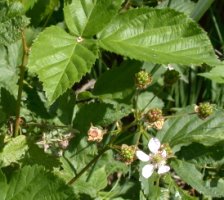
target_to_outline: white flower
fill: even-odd
[[[146,178],[149,178],[156,169],[158,174],[162,174],[167,172],[171,169],[170,168],[166,163],[167,158],[167,154],[166,150],[163,149],[162,150],[160,141],[156,138],[151,138],[148,144],[148,147],[151,153],[149,155],[140,150],[137,150],[136,153],[137,158],[143,162],[148,162],[142,169],[142,176]]]

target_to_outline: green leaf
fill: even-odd
[[[30,18],[31,24],[32,25],[36,27],[45,26],[50,20],[48,19],[52,19],[51,17],[54,11],[55,13],[59,8],[60,7],[59,0],[38,0],[35,2],[31,2],[35,0],[33,0],[26,2],[28,0],[22,0],[25,6],[26,11],[28,9],[29,9],[26,13],[26,15]],[[44,24],[45,22],[46,24]]]
[[[104,28],[118,11],[119,7],[120,7],[123,0],[115,0],[117,1],[109,0],[81,0],[83,1],[77,0],[73,0],[71,4],[65,5],[64,10],[64,15],[65,21],[70,31],[77,36],[89,37],[93,36]]]
[[[190,185],[200,193],[214,197],[223,197],[224,195],[223,186],[224,188],[224,180],[222,179],[215,179],[215,178],[208,181],[205,181],[204,182],[202,173],[195,167],[195,165],[188,162],[183,161],[175,159],[171,163],[171,167],[174,169],[178,176],[180,176],[182,180],[189,184]]]
[[[94,95],[99,96],[102,98],[115,99],[119,99],[130,98],[133,93],[134,93],[135,89],[135,73],[139,72],[141,68],[141,63],[137,61],[126,61],[128,62],[124,62],[121,66],[112,68],[111,70],[107,71],[99,77],[94,87],[93,94]]]
[[[2,175],[0,172],[0,184],[4,189],[1,193],[0,200],[44,200],[42,199],[49,200],[66,200],[72,193],[72,189],[67,186],[59,179],[50,173],[45,171],[43,167],[41,167],[37,166],[26,166],[12,175],[8,183],[2,180]]]
[[[38,0],[21,0],[19,1],[23,4],[24,8],[26,11],[30,9],[34,6],[35,2],[36,4]]]
[[[98,35],[99,41],[99,45],[106,50],[110,51],[139,60],[142,60],[155,63],[166,64],[170,63],[185,64],[200,64],[205,63],[213,65],[217,64],[219,62],[215,54],[210,41],[205,32],[194,22],[183,14],[170,9],[164,9],[160,10],[154,9],[148,9],[134,9],[120,14],[112,20],[110,24],[104,28],[102,32]]]
[[[11,95],[8,91],[3,88],[1,88],[0,91],[0,100],[3,112],[6,114],[7,118],[12,117],[10,116],[15,116],[16,106],[16,100],[13,95]]]
[[[105,167],[107,167],[106,166],[102,167],[96,170],[95,169],[93,174],[92,174],[90,179],[89,180],[89,181],[94,187],[97,191],[99,191],[103,189],[107,186],[107,176],[105,171]]]
[[[75,128],[79,130],[82,134],[86,134],[91,124],[91,123],[96,126],[106,126],[124,117],[130,113],[131,111],[131,107],[124,104],[121,105],[115,108],[111,104],[101,103],[89,103],[91,104],[86,104],[82,106],[76,115],[75,119],[73,124]]]
[[[21,38],[21,31],[24,27],[28,25],[28,20],[23,14],[23,8],[22,4],[18,2],[8,3],[5,1],[0,1],[0,8],[1,6],[0,13],[0,45],[7,45],[12,43]]]
[[[6,144],[3,149],[1,153],[0,151],[0,163],[1,167],[4,167],[9,165],[12,163],[16,162],[21,159],[24,155],[28,148],[26,140],[26,137],[23,135],[21,135],[12,139],[7,143]]]
[[[161,194],[161,188],[154,184],[158,181],[159,178],[158,175],[159,174],[153,173],[151,177],[147,179],[145,178],[141,175],[140,176],[139,180],[141,183],[141,188],[143,191],[145,195],[146,196],[151,199],[154,200],[160,199],[159,198]],[[144,167],[143,166],[142,162],[141,164],[140,162],[140,168]]]
[[[169,189],[169,190],[171,197],[168,199],[182,200],[180,199],[189,200],[197,200],[197,198],[195,197],[190,196],[188,193],[188,191],[186,191],[180,187],[178,185],[176,181],[176,180],[171,177],[171,174],[166,174],[163,179],[163,180],[166,184],[166,185]]]
[[[16,43],[6,47],[2,46],[0,46],[0,56],[1,54],[0,61],[0,72],[1,70],[0,77],[0,88],[2,87],[6,89],[8,91],[14,96],[16,96],[18,87],[17,84],[18,79],[17,68],[16,69],[17,63],[17,59],[19,55],[19,44]]]
[[[0,183],[1,193],[0,200],[6,199],[5,198],[8,188],[6,176],[4,174],[0,168]]]
[[[205,146],[197,143],[194,143],[188,146],[184,147],[181,148],[181,151],[178,152],[177,155],[178,158],[192,163],[197,164],[197,166],[203,167],[207,165],[211,166],[218,167],[222,166],[224,163],[224,156],[223,158],[224,152],[224,146],[222,141],[220,144],[214,145],[210,147]]]
[[[144,110],[144,112],[147,112],[149,109],[154,108],[162,108],[164,106],[163,101],[154,95],[153,93],[147,91],[142,93],[138,96],[137,106],[139,110]]]
[[[31,51],[31,53],[28,65],[30,72],[36,73],[41,81],[43,82],[43,86],[47,97],[51,105],[61,94],[62,94],[76,82],[78,82],[82,77],[84,75],[89,72],[96,59],[96,47],[94,43],[89,40],[85,40],[81,42],[77,42],[76,38],[68,34],[60,28],[55,26],[53,26],[44,30],[39,36],[33,45]]]
[[[222,64],[211,69],[211,71],[204,73],[198,74],[200,75],[207,78],[211,79],[211,80],[216,82],[219,83],[224,83],[224,62],[222,62]]]
[[[186,15],[190,15],[195,6],[195,2],[193,2],[190,0],[174,0],[170,1],[164,1],[159,4],[158,8],[166,8],[168,5],[168,7],[173,9],[177,11],[185,13]]]
[[[224,129],[223,122],[224,112],[221,110],[215,112],[209,117],[204,120],[200,119],[196,114],[193,115],[189,113],[195,112],[193,106],[190,106],[178,113],[176,117],[172,117],[171,119],[166,120],[165,124],[162,130],[157,133],[157,137],[164,143],[169,143],[171,147],[173,147],[175,151],[179,151],[180,147],[188,145],[194,142],[200,143],[207,146],[211,146],[224,140],[224,135],[223,133]]]
[[[191,16],[195,21],[199,21],[201,18],[211,6],[212,4],[215,0],[199,0],[194,8],[194,9],[191,14]]]
[[[28,141],[28,144],[29,148],[26,153],[24,157],[20,162],[26,165],[34,165],[36,164],[41,165],[45,167],[45,169],[49,169],[52,170],[55,166],[55,168],[59,166],[60,166],[60,164],[59,160],[56,156],[45,153],[43,149],[39,148],[37,145],[30,141]]]

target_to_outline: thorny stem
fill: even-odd
[[[102,150],[102,151],[87,164],[80,172],[67,183],[67,185],[72,185],[81,175],[91,167],[94,163],[98,161],[98,159],[110,148],[106,147]]]
[[[24,29],[23,31],[22,29],[21,33],[22,41],[23,51],[22,64],[20,66],[20,75],[18,83],[19,87],[18,92],[16,106],[16,119],[15,124],[14,137],[18,136],[20,127],[20,114],[21,102],[23,87],[24,76],[27,63],[28,59],[28,49],[25,37]]]

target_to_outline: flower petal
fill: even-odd
[[[154,166],[152,164],[149,164],[145,165],[142,169],[142,176],[145,178],[149,178],[152,174],[154,170]]]
[[[151,138],[148,144],[148,147],[151,152],[155,154],[157,153],[161,145],[160,141],[156,138]]]
[[[149,161],[150,159],[149,155],[148,155],[142,151],[138,150],[137,149],[136,154],[137,158],[142,161],[145,162]]]
[[[162,174],[167,172],[170,171],[170,167],[166,165],[161,165],[158,169],[158,174]]]
[[[168,157],[167,156],[167,154],[166,150],[164,150],[161,152],[161,156],[164,158]]]

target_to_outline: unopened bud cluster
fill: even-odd
[[[136,87],[139,89],[144,89],[148,87],[151,83],[152,82],[152,78],[150,74],[147,72],[143,70],[135,74],[135,79]]]
[[[149,124],[149,126],[154,128],[158,130],[162,129],[162,128],[164,124],[164,118],[162,114],[162,110],[158,108],[152,108],[154,109],[150,109],[146,115],[145,114],[146,119]]]
[[[209,104],[211,103],[206,102],[204,103],[200,103],[199,106],[195,106],[195,111],[201,119],[204,119],[211,115],[213,112],[213,105]]]
[[[127,164],[131,164],[134,160],[135,158],[136,146],[133,145],[129,146],[125,144],[124,143],[121,147],[121,152],[122,160]]]
[[[164,74],[164,83],[167,85],[171,85],[175,83],[179,80],[180,76],[178,71],[174,70],[167,70]]]

